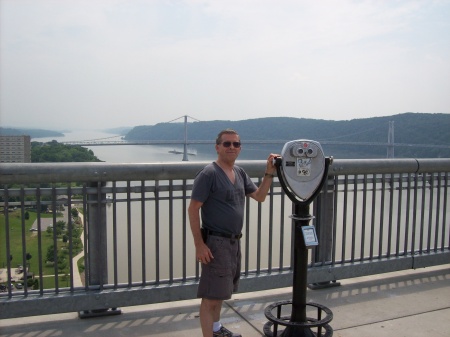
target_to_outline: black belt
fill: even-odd
[[[207,235],[216,236],[218,236],[231,239],[239,239],[242,237],[242,233],[237,235],[233,234],[229,234],[220,232],[212,231],[208,229],[205,228]]]

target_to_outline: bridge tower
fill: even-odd
[[[184,117],[184,146],[183,157],[182,161],[188,161],[188,155],[187,138],[187,120],[188,116],[186,114]]]
[[[394,121],[389,121],[388,139],[387,154],[387,158],[389,159],[393,159],[394,157]]]

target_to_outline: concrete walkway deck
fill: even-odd
[[[342,280],[339,287],[317,290],[308,290],[307,295],[308,300],[326,306],[332,310],[334,317],[330,324],[334,331],[333,337],[365,337],[396,336],[421,337],[425,336],[442,337],[450,337],[450,265],[436,267]],[[198,310],[199,300],[186,301],[122,308],[122,315],[81,319],[74,313],[9,319],[0,321],[0,337],[49,337],[53,336],[76,337],[80,336],[91,337],[117,337],[121,336],[134,337],[160,336],[171,337],[201,336],[199,325]],[[229,329],[240,333],[245,337],[255,337],[264,336],[263,327],[267,320],[264,315],[265,308],[272,303],[291,298],[291,287],[269,291],[237,294],[223,306],[222,321]]]

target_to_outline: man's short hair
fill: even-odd
[[[216,143],[217,145],[221,144],[221,139],[222,135],[227,134],[234,134],[238,136],[239,136],[238,132],[230,128],[226,129],[225,129],[221,131],[220,131],[216,139]]]

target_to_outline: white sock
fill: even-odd
[[[216,322],[214,322],[213,325],[213,331],[216,332],[222,327],[222,325],[220,321]]]

